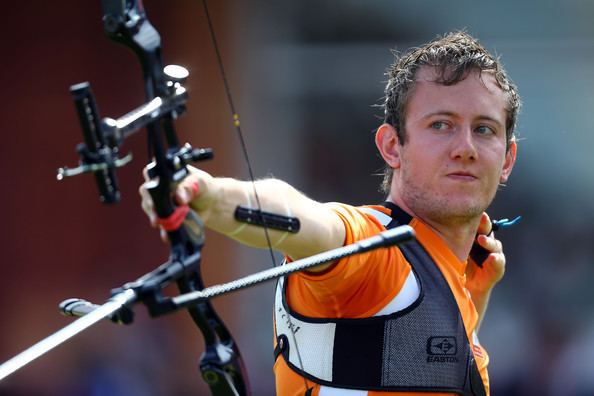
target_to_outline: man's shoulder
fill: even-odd
[[[385,226],[389,223],[388,219],[390,219],[390,210],[384,206],[372,204],[370,205],[361,205],[357,206],[338,202],[329,202],[324,205],[326,205],[340,216],[354,222],[365,222],[370,220],[370,219],[379,221],[379,223]]]

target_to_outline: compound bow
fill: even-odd
[[[116,120],[100,118],[88,83],[77,84],[71,88],[86,142],[78,147],[82,165],[75,169],[61,168],[58,178],[90,171],[94,172],[102,202],[113,203],[119,201],[119,195],[115,169],[129,161],[129,157],[118,158],[119,146],[126,137],[144,126],[148,133],[149,154],[155,158],[149,166],[150,182],[146,184],[154,203],[154,208],[163,226],[167,231],[171,247],[170,259],[156,270],[114,292],[114,296],[131,288],[140,300],[146,304],[151,315],[156,316],[176,309],[160,292],[169,282],[176,282],[180,292],[185,293],[204,289],[200,271],[201,250],[204,243],[204,226],[201,220],[187,205],[178,206],[172,197],[175,186],[188,175],[186,163],[212,158],[212,149],[194,149],[189,144],[180,145],[174,126],[174,120],[185,111],[187,96],[183,83],[189,74],[183,67],[171,65],[163,68],[160,35],[147,18],[141,0],[102,0],[104,29],[107,36],[129,48],[137,55],[142,67],[146,104]],[[245,367],[234,339],[207,299],[186,307],[192,318],[204,336],[205,350],[200,362],[202,376],[214,395],[250,395]],[[121,311],[117,318],[123,322]]]

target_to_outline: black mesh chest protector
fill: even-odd
[[[277,339],[276,357],[281,354],[293,370],[317,383],[334,387],[353,389],[418,392],[446,392],[469,396],[485,396],[485,390],[471,350],[459,309],[450,287],[435,263],[419,242],[415,241],[400,248],[412,268],[420,287],[420,295],[413,304],[401,311],[388,315],[359,319],[322,319],[305,317],[291,310],[286,303],[284,282],[279,282],[275,312]],[[410,222],[410,216],[392,204],[386,204],[392,211],[392,220],[385,228],[390,228]],[[291,315],[290,323],[296,334],[307,333],[308,337],[295,338],[282,324],[284,315]],[[292,343],[298,343],[298,353],[289,354]],[[295,355],[309,356],[305,363],[295,360]],[[333,344],[327,348],[319,348],[330,339]],[[318,334],[326,334],[323,341],[315,340]],[[316,327],[326,326],[323,331],[316,331]],[[326,371],[326,375],[315,374]]]

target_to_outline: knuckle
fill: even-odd
[[[506,260],[505,259],[505,255],[502,253],[495,253],[495,259],[497,263],[501,265],[505,265]]]
[[[496,244],[496,247],[499,252],[502,252],[503,250],[503,246],[501,241],[499,240],[495,240]]]

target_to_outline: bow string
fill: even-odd
[[[259,214],[262,215],[263,212],[256,186],[254,174],[252,168],[246,143],[242,132],[240,118],[235,105],[226,73],[224,64],[213,23],[209,10],[207,0],[202,0],[203,6],[207,21],[212,43],[216,56],[219,69],[224,86],[226,94],[228,105],[232,115],[233,124],[240,143],[245,160],[248,168],[249,176],[251,182],[254,195]],[[272,268],[277,266],[270,238],[268,225],[266,221],[259,221],[263,228],[268,250],[270,255]],[[303,372],[303,365],[296,338],[293,332],[291,331],[292,338],[300,366]],[[311,387],[305,377],[302,377],[304,382],[305,389],[309,391]],[[290,316],[287,316],[291,329],[293,328]]]

